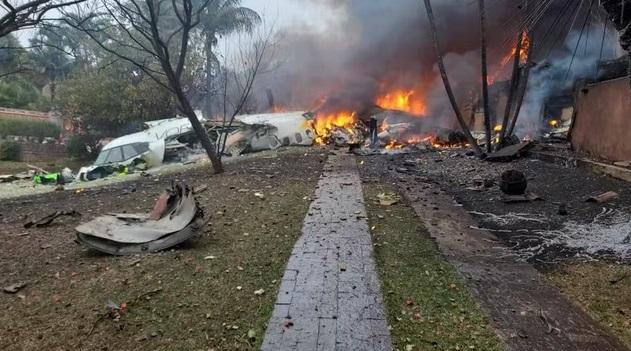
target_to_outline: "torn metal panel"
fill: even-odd
[[[199,217],[181,230],[156,240],[145,243],[122,243],[80,233],[77,233],[77,238],[80,243],[92,249],[109,254],[120,256],[162,251],[184,242],[192,238],[195,234],[205,223],[203,217]]]
[[[174,185],[171,189],[161,196],[151,212],[147,214],[110,214],[99,217],[76,228],[78,240],[87,246],[97,250],[117,255],[122,254],[161,250],[177,244],[191,237],[203,224],[203,214],[194,197],[193,192],[188,186]]]
[[[149,215],[140,216],[138,215],[131,216],[128,214],[110,214],[96,218],[89,222],[81,225],[76,228],[78,232],[96,237],[123,243],[144,243],[155,240],[174,232],[181,230],[193,221],[197,213],[197,207],[191,190],[187,188],[180,190],[182,194],[177,194],[171,193],[166,200],[168,203],[160,218],[156,220]]]

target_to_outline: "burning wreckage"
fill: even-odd
[[[219,149],[223,147],[224,154],[234,157],[247,153],[278,149],[285,146],[310,146],[316,144],[332,144],[336,146],[370,146],[375,153],[377,149],[396,150],[407,148],[440,148],[450,146],[466,145],[466,138],[461,133],[446,129],[436,128],[428,128],[422,119],[409,113],[397,110],[388,110],[377,107],[361,117],[357,114],[344,112],[328,114],[304,112],[294,112],[236,116],[234,122],[229,124],[219,120],[202,120],[210,136]],[[76,177],[81,181],[90,181],[116,174],[127,174],[135,170],[142,171],[167,163],[192,161],[201,157],[203,151],[197,142],[190,122],[183,117],[163,120],[147,122],[145,130],[115,139],[104,146],[93,165],[81,168]],[[417,130],[428,130],[423,134],[419,134]]]

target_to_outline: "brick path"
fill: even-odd
[[[283,278],[273,314],[269,322],[262,349],[266,351],[307,350],[392,350],[378,277],[375,268],[371,239],[367,222],[360,179],[357,170],[354,157],[349,155],[335,155],[330,157],[324,174],[320,180],[316,192],[316,198],[312,203],[303,225],[302,236],[295,245]]]

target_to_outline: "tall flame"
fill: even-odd
[[[501,60],[501,64],[497,71],[493,74],[487,77],[487,81],[490,86],[495,82],[504,74],[509,63],[514,59],[517,48],[513,47]],[[521,46],[519,57],[520,55],[520,63],[525,64],[528,60],[528,53],[529,49],[532,44],[527,32],[525,30],[523,33]]]
[[[397,110],[410,113],[416,115],[425,115],[427,111],[427,107],[423,100],[419,98],[414,90],[395,90],[377,98],[376,105],[382,108],[387,109]]]
[[[330,135],[332,130],[336,128],[341,128],[349,130],[357,123],[358,119],[355,112],[342,111],[341,112],[326,114],[318,114],[312,121],[312,127],[317,135],[316,142],[322,145]]]
[[[530,39],[527,32],[524,30],[521,46],[520,52],[519,54],[521,63],[526,63],[528,59],[528,52],[531,44]],[[502,61],[502,66],[506,66],[514,57],[517,50],[517,48],[515,47],[511,49],[510,53],[505,56]]]

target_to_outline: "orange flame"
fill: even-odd
[[[524,31],[521,45],[520,54],[519,53],[521,63],[526,63],[528,59],[528,52],[531,44],[530,39],[527,32]],[[511,52],[504,57],[502,61],[502,66],[506,66],[514,57],[517,49],[516,47],[511,49]]]
[[[504,74],[506,66],[514,59],[517,49],[518,48],[514,47],[502,58],[500,67],[494,74],[490,75],[487,79],[488,84],[491,85],[500,78],[500,76]],[[528,53],[529,49],[532,44],[527,32],[525,30],[523,33],[521,49],[520,50],[520,63],[525,64],[528,60]]]
[[[327,138],[330,136],[331,132],[334,128],[343,128],[349,130],[357,123],[358,119],[355,112],[344,111],[330,114],[319,114],[310,122],[317,136],[316,143],[321,144],[325,143]]]
[[[271,112],[274,113],[282,113],[286,112],[286,109],[284,107],[275,105],[271,108]]]
[[[398,110],[416,115],[425,115],[427,111],[427,107],[423,100],[419,98],[414,90],[395,90],[377,98],[376,105],[384,109]]]

